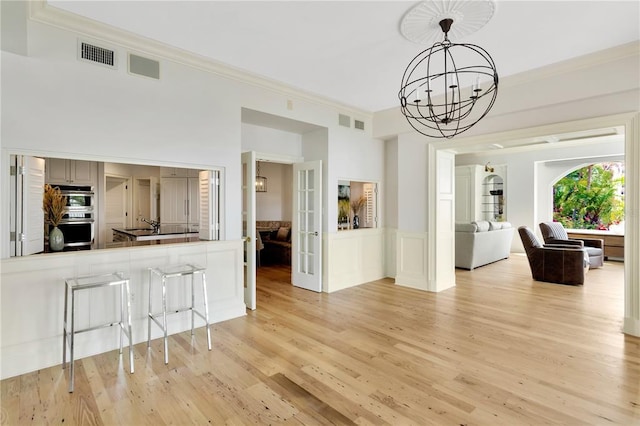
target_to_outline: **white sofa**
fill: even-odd
[[[455,267],[471,270],[478,267],[504,259],[509,257],[513,237],[514,229],[509,222],[474,221],[470,223],[456,223],[455,234]]]

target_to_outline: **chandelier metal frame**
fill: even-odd
[[[477,45],[452,43],[448,38],[448,33],[453,23],[453,19],[447,18],[438,22],[444,33],[444,40],[421,52],[412,59],[404,72],[399,95],[401,111],[415,130],[428,137],[449,139],[467,130],[484,118],[494,105],[497,96],[499,79],[493,59],[485,49]],[[465,65],[458,67],[453,54],[454,50],[460,51],[465,48],[472,53],[466,52],[462,55],[473,56],[478,59],[479,65]],[[461,81],[471,82],[469,96],[463,98]]]

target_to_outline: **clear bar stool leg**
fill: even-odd
[[[164,345],[164,358],[165,364],[168,364],[168,341],[167,318],[167,308],[166,285],[166,278],[163,274],[162,279],[162,297],[163,311]]]
[[[67,281],[66,280],[64,286],[65,290],[64,309],[63,333],[63,361],[62,368],[65,369],[66,367],[66,363],[67,339],[67,331],[68,325],[67,321],[68,309],[67,311],[68,303],[68,290],[69,290]]]
[[[211,338],[210,334],[209,313],[207,291],[206,281],[205,274],[203,271],[202,276],[203,292],[204,306],[205,316],[206,328],[207,336],[208,350],[211,350]],[[193,274],[191,279],[194,279]]]
[[[125,324],[124,319],[124,295],[125,291],[124,286],[120,285],[120,311],[121,309],[120,316],[120,328],[119,332],[120,338],[119,353],[121,356],[123,352],[124,324]]]
[[[75,290],[71,288],[71,317],[70,338],[70,375],[69,392],[73,392],[74,388],[74,380],[75,376],[74,367],[74,347],[75,325]]]
[[[148,339],[147,346],[148,350],[150,348],[151,336],[151,328],[152,314],[152,288],[153,274],[150,268],[149,270],[149,284],[148,282],[149,287],[148,310]]]
[[[191,274],[191,305],[191,336],[195,335],[194,334],[195,314],[195,297],[194,288],[195,274]]]
[[[134,373],[134,364],[133,360],[134,358],[133,351],[132,336],[131,313],[131,307],[130,290],[129,279],[125,283],[126,296],[127,306],[127,323],[129,343],[129,353],[130,373]]]

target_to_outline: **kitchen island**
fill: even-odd
[[[157,229],[151,228],[112,228],[114,242],[121,242],[123,246],[133,246],[155,244],[183,242],[199,241],[199,232],[197,227],[186,225],[160,225]]]

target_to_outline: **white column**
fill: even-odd
[[[640,261],[640,204],[640,114],[636,114],[626,125],[625,134],[625,251],[625,304],[623,332],[635,336],[640,336]]]
[[[455,154],[442,150],[438,150],[435,145],[429,143],[427,164],[428,174],[427,197],[428,203],[427,218],[427,259],[428,285],[427,290],[435,292],[443,291],[455,285],[455,252],[454,248],[455,234]]]

